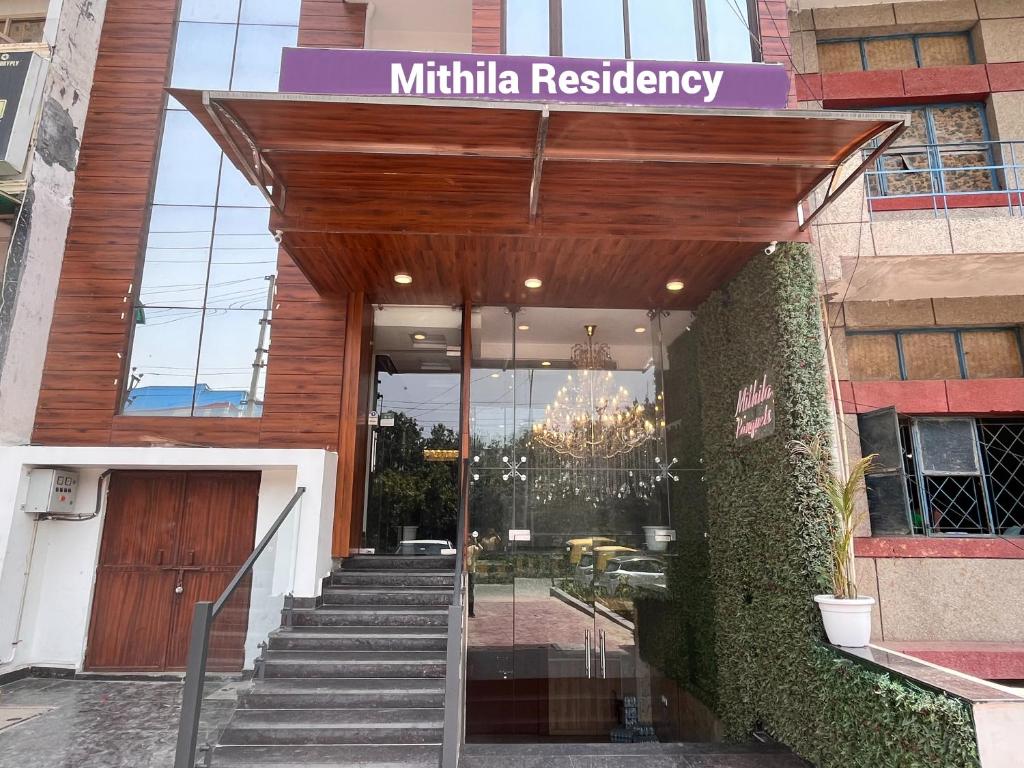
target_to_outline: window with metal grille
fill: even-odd
[[[928,535],[987,535],[1020,536],[1024,520],[1024,419],[980,419],[972,417],[931,417],[899,418],[892,407],[860,415],[861,446],[864,454],[875,453],[879,456],[866,484],[873,535],[923,534]]]

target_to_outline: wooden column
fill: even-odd
[[[373,374],[373,349],[372,345],[373,311],[362,292],[349,294],[345,332],[345,348],[338,441],[338,463],[332,550],[333,557],[348,557],[351,549],[361,546],[362,523],[365,489],[367,450],[367,421],[371,378]]]

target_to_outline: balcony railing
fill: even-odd
[[[864,175],[869,215],[885,212],[920,210],[931,210],[934,216],[947,216],[951,209],[976,208],[1005,208],[1010,215],[1024,215],[1024,141],[980,141],[974,142],[893,146],[881,155]],[[871,150],[865,149],[865,157]]]

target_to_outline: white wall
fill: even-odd
[[[35,523],[22,509],[27,489],[29,469],[34,466],[58,466],[79,469],[81,478],[74,512],[85,515],[94,512],[99,478],[105,469],[158,469],[162,470],[209,469],[261,470],[262,474],[257,517],[256,540],[262,538],[299,486],[308,489],[254,572],[249,631],[246,643],[247,664],[258,654],[257,646],[279,622],[283,596],[290,591],[297,597],[316,597],[331,568],[331,546],[337,454],[320,450],[217,449],[192,448],[90,448],[0,447],[0,673],[28,665],[81,669],[88,632],[88,623],[103,517],[79,522],[48,520]],[[19,632],[17,617],[24,593],[23,616]]]

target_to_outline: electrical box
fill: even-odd
[[[69,515],[73,514],[79,479],[78,471],[59,468],[34,468],[29,471],[29,485],[25,508],[26,513],[37,515]]]

